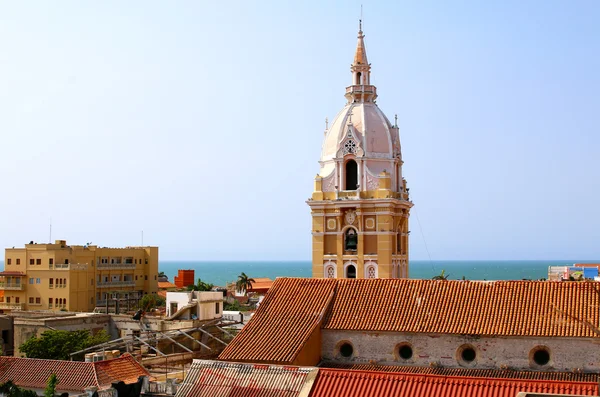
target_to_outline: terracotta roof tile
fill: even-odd
[[[475,396],[498,397],[515,397],[518,392],[528,392],[594,396],[598,394],[599,389],[597,383],[589,382],[574,382],[538,380],[479,378],[417,374],[326,369],[320,369],[310,395],[311,397],[364,396],[376,397],[401,396],[421,397],[439,396],[468,397]]]
[[[324,329],[479,335],[503,336],[580,337],[600,338],[597,328],[600,324],[600,283],[580,282],[497,281],[491,282],[419,280],[403,279],[321,279],[277,278],[251,320],[218,357],[223,360],[291,364],[303,345],[319,324]]]
[[[169,281],[163,282],[159,281],[158,284],[158,288],[161,289],[178,288],[177,285],[173,284],[174,283],[168,282]]]
[[[469,377],[480,378],[497,378],[510,379],[533,380],[548,380],[574,382],[598,382],[600,374],[596,373],[553,372],[531,371],[520,371],[508,369],[504,370],[498,369],[477,369],[409,366],[385,365],[353,364],[346,364],[331,362],[321,362],[318,367],[326,368],[366,371],[387,372],[395,372],[409,374],[427,374],[447,376]]]
[[[118,358],[94,363],[84,362],[37,359],[0,356],[0,384],[10,380],[14,382],[17,386],[29,389],[42,389],[46,387],[47,381],[51,374],[56,374],[58,379],[57,390],[62,391],[82,391],[88,387],[93,386],[103,389],[111,386],[111,382],[123,380],[127,383],[137,382],[139,376],[149,375],[147,371],[128,354]]]
[[[329,329],[437,333],[506,336],[530,336],[589,337],[600,338],[600,333],[593,328],[600,326],[600,283],[541,282],[533,281],[503,281],[485,282],[396,279],[343,279],[337,281],[337,290],[322,328]]]
[[[100,385],[109,385],[121,381],[127,384],[136,383],[140,376],[150,376],[150,373],[138,362],[129,354],[125,354],[117,359],[115,359],[100,361],[94,363],[98,381]]]
[[[231,361],[292,363],[303,345],[319,326],[334,292],[336,281],[332,280],[301,278],[277,278],[252,318],[221,353],[218,359]]]
[[[176,397],[180,397],[249,396],[290,397],[298,396],[304,387],[308,376],[311,372],[316,374],[317,369],[313,367],[308,368],[300,367],[291,367],[257,364],[229,363],[205,360],[194,360],[189,372],[183,383],[178,389]]]

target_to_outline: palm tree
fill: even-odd
[[[440,274],[433,277],[432,276],[432,280],[448,280],[449,276],[449,274],[445,274],[445,270],[442,270]]]
[[[238,277],[238,279],[236,283],[236,289],[241,292],[241,291],[245,291],[245,296],[247,296],[247,290],[252,287],[252,283],[256,282],[253,278],[249,278],[243,271]]]
[[[187,287],[188,291],[212,291],[214,285],[210,283],[204,282],[199,278],[196,285],[191,285]]]

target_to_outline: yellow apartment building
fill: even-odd
[[[54,244],[36,244],[31,242],[23,248],[6,248],[5,253],[5,269],[0,274],[0,314],[16,310],[62,310],[87,312],[93,311],[96,306],[104,306],[109,298],[125,295],[129,298],[139,298],[146,294],[156,294],[158,290],[158,247],[135,247],[115,248],[99,247],[95,245],[67,245],[66,240],[56,240]]]

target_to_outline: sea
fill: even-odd
[[[429,279],[440,274],[443,270],[450,280],[454,280],[463,278],[470,280],[518,280],[527,279],[536,280],[548,277],[548,266],[559,266],[572,265],[576,263],[600,263],[600,260],[510,260],[506,261],[490,260],[434,261],[424,260],[410,260],[409,265],[409,277],[416,279]],[[163,271],[172,282],[179,269],[195,269],[195,278],[219,286],[224,286],[228,283],[235,281],[242,271],[252,278],[266,277],[273,279],[277,277],[311,277],[312,269],[310,261],[198,261],[191,260],[183,261],[161,260],[159,264],[159,271]],[[0,260],[0,269],[4,270],[4,263]]]

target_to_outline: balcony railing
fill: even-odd
[[[348,94],[357,92],[362,93],[372,93],[372,94],[376,93],[376,87],[372,85],[354,85],[346,87],[346,93]]]
[[[136,264],[132,263],[122,263],[116,264],[106,263],[102,263],[98,265],[97,264],[97,269],[101,270],[118,269],[134,269],[136,268]]]
[[[360,198],[360,195],[358,190],[343,190],[338,192],[338,198],[342,199],[346,198],[347,199],[356,199]]]
[[[12,303],[0,302],[0,310],[22,310],[23,306],[23,304],[21,303]]]
[[[97,287],[100,288],[108,288],[120,286],[135,286],[135,281],[110,281],[106,282],[97,282]]]
[[[23,290],[23,284],[9,283],[4,282],[0,282],[0,290]]]

